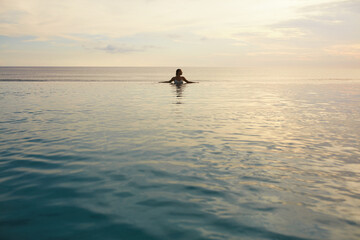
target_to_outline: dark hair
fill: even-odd
[[[181,71],[181,69],[177,69],[176,71],[176,75],[178,75]]]

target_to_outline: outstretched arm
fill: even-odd
[[[187,83],[197,83],[199,82],[195,82],[189,81],[184,77],[181,78],[183,78],[183,82],[184,81]]]
[[[163,81],[158,83],[172,83],[170,82],[174,81],[174,76],[172,79],[168,81]]]

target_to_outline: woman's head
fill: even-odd
[[[178,76],[182,75],[182,70],[181,69],[177,69],[176,72],[177,77]]]

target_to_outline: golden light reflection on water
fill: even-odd
[[[152,227],[153,219],[170,219],[177,222],[168,211],[196,212],[200,216],[210,216],[218,222],[227,217],[236,229],[238,224],[244,222],[290,236],[302,236],[304,228],[331,239],[356,231],[359,220],[359,184],[360,168],[358,162],[360,156],[359,145],[360,115],[358,94],[360,86],[288,84],[253,84],[207,82],[186,86],[179,89],[175,86],[150,84],[107,84],[71,85],[71,89],[65,84],[42,85],[41,88],[52,88],[51,102],[40,98],[23,99],[13,102],[17,109],[34,109],[23,113],[25,120],[16,122],[16,130],[13,123],[3,123],[10,130],[7,144],[11,144],[13,148],[7,151],[22,151],[41,153],[32,157],[22,153],[23,162],[13,161],[14,166],[8,171],[27,173],[42,177],[59,176],[78,192],[89,192],[88,198],[74,199],[81,205],[102,212],[111,213],[113,218],[124,219],[123,216],[131,216],[133,221],[147,229]],[[212,220],[199,218],[184,218],[178,217],[182,221],[198,221],[205,226]],[[6,116],[17,118],[11,107],[4,104],[2,110]],[[32,161],[33,167],[18,167]],[[188,209],[183,207],[189,200],[196,205],[186,205]],[[46,161],[36,161],[32,158],[47,159]],[[25,143],[23,150],[16,145]],[[43,89],[40,97],[47,92]]]

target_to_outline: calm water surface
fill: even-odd
[[[312,73],[280,73],[238,69],[183,69],[187,79],[201,82],[178,88],[168,84],[157,84],[172,76],[175,69],[169,68],[0,68],[0,239],[236,239],[360,239],[360,79],[342,72],[336,74]]]

